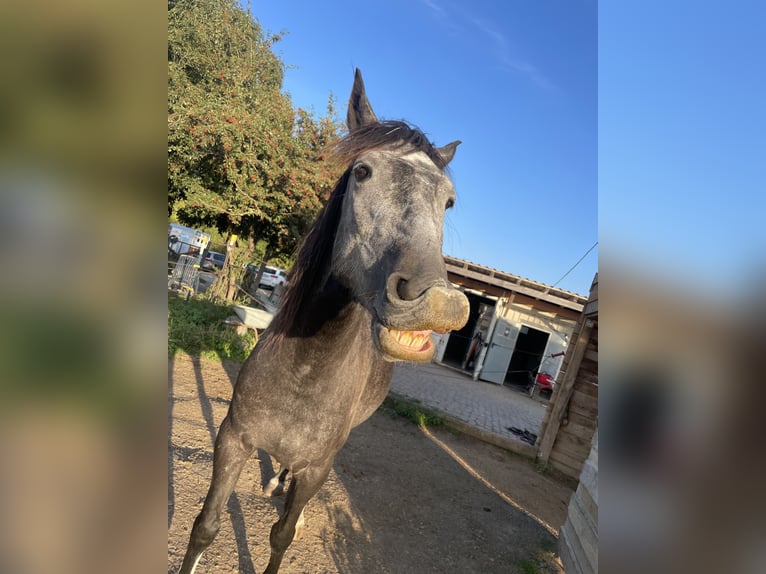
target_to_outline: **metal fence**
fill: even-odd
[[[219,275],[214,271],[208,271],[200,267],[199,256],[181,255],[177,262],[168,261],[168,289],[179,292],[184,293],[188,296],[206,291],[216,280]]]

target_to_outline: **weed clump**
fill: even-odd
[[[391,405],[395,414],[423,427],[435,427],[444,425],[444,420],[437,414],[423,407],[419,401],[399,398],[394,398]]]
[[[203,358],[222,359],[229,359],[241,362],[247,358],[257,342],[257,335],[251,330],[241,336],[222,322],[233,313],[228,305],[217,304],[205,299],[194,297],[187,300],[171,292],[168,297],[168,353],[170,357],[180,350]]]

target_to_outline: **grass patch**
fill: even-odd
[[[203,358],[222,359],[229,359],[241,362],[245,360],[255,346],[257,336],[250,330],[244,335],[239,335],[221,322],[234,313],[229,306],[214,303],[209,300],[193,297],[187,300],[170,291],[168,297],[168,352],[170,357],[180,350]]]
[[[559,564],[557,559],[555,539],[544,539],[540,541],[540,547],[534,554],[532,558],[519,562],[518,566],[524,574],[553,574],[560,571]]]
[[[424,407],[423,407],[419,400],[396,397],[394,398],[387,398],[384,405],[389,412],[394,416],[398,416],[406,419],[420,426],[427,427],[431,427],[444,426],[444,420],[436,413]]]

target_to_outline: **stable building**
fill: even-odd
[[[461,330],[441,335],[435,334],[436,351],[434,362],[471,374],[474,379],[497,384],[527,385],[533,381],[538,373],[545,373],[555,380],[559,373],[570,338],[587,300],[584,296],[471,262],[444,255],[449,280],[464,292],[470,303],[469,320]]]

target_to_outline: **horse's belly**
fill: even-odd
[[[345,442],[351,429],[369,416],[385,397],[390,379],[390,366],[386,363],[374,361],[367,355],[351,353],[333,361],[321,363],[289,360],[290,369],[280,368],[266,362],[244,366],[235,389],[231,410],[236,423],[255,447],[264,449],[287,467],[320,461],[335,455]]]
[[[257,448],[265,450],[283,465],[291,468],[324,460],[329,456],[333,456],[344,444],[352,427],[353,413],[353,399],[347,397],[341,401],[328,404],[322,400],[306,403],[285,398],[278,406],[267,400],[262,402],[238,401],[235,396],[231,410],[233,421],[248,442]]]
[[[340,449],[346,441],[351,428],[351,420],[348,416],[333,419],[329,416],[325,417],[309,417],[304,420],[295,420],[288,424],[280,425],[279,435],[273,438],[271,449],[265,449],[283,465],[292,469],[296,469],[306,465],[320,462],[334,456]]]

